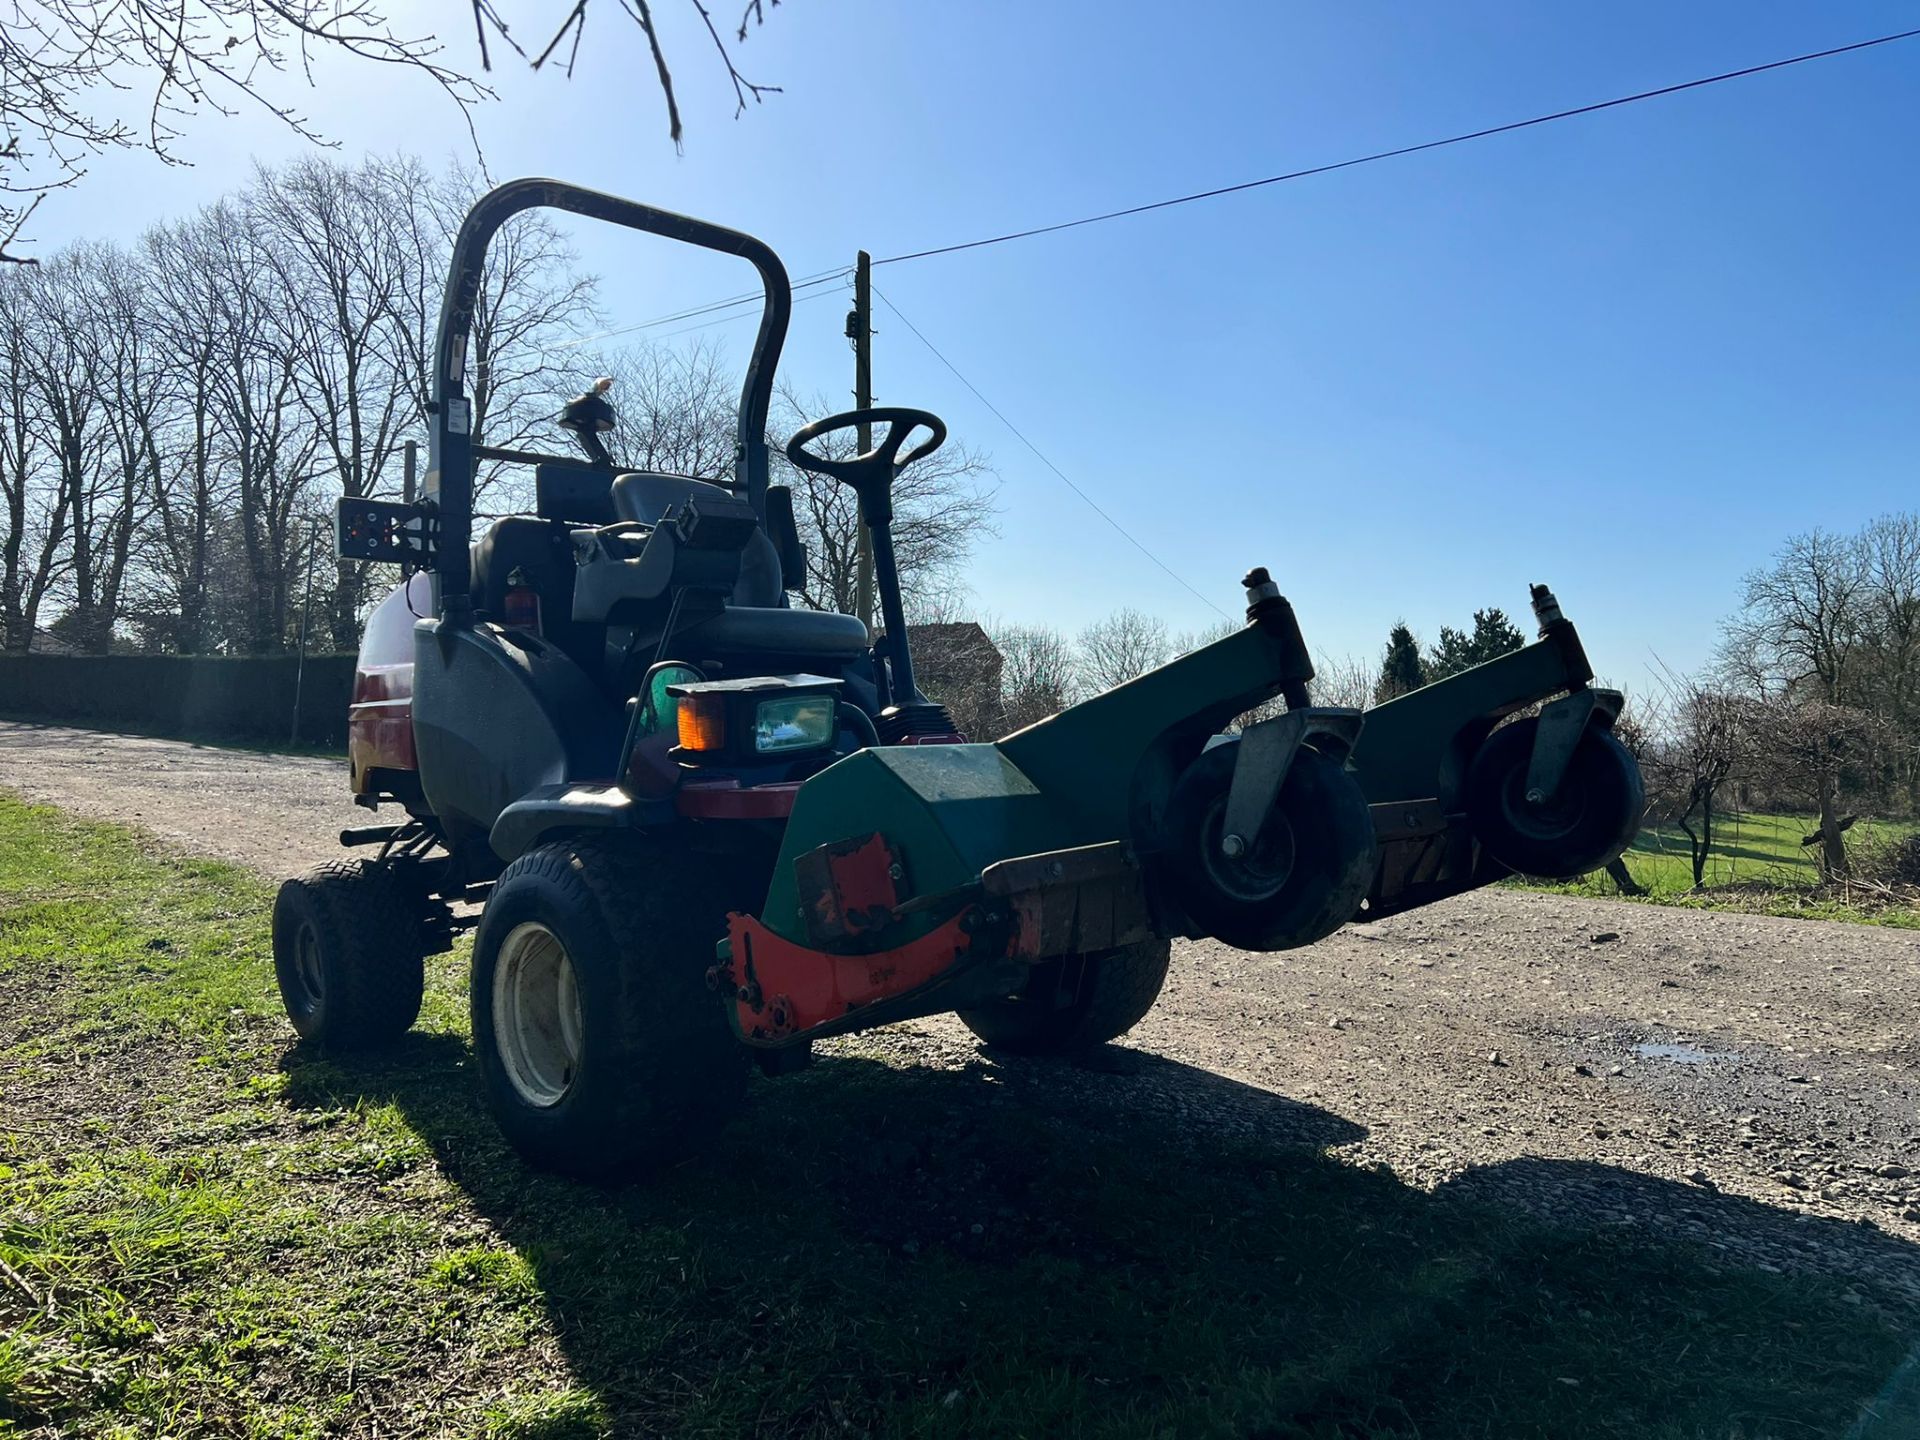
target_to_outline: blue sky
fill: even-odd
[[[1486,141],[1014,244],[879,269],[875,282],[1016,425],[1179,575],[1230,613],[1248,564],[1271,566],[1318,649],[1370,653],[1402,616],[1426,637],[1489,603],[1522,615],[1529,580],[1552,582],[1605,675],[1632,686],[1654,655],[1683,668],[1703,661],[1748,569],[1791,533],[1914,505],[1920,452],[1920,39]],[[671,35],[689,129],[682,154],[671,148],[638,37],[600,13],[575,80],[502,72],[503,102],[478,116],[492,174],[548,173],[749,229],[776,245],[794,274],[1032,225],[1391,147],[1920,25],[1920,5],[1244,3],[1173,8],[1086,0],[919,5],[788,0],[739,52],[748,75],[785,88],[742,118],[684,22]],[[881,401],[931,407],[998,463],[1003,515],[971,575],[979,609],[1073,628],[1127,603],[1195,628],[1213,613],[1092,514],[881,307],[874,373]],[[44,209],[39,240],[126,235],[241,183],[250,159],[290,156],[300,142],[253,118],[189,126],[186,171],[131,155],[102,159],[85,187]],[[444,98],[386,72],[329,63],[317,91],[283,90],[345,148],[461,154],[466,130]],[[612,321],[644,319],[745,289],[744,269],[642,241],[590,245]],[[787,377],[840,403],[850,379],[839,300],[798,307]],[[559,7],[503,4],[532,33]],[[450,52],[468,58],[472,39],[449,25]],[[702,332],[741,346],[747,325]]]

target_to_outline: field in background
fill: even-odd
[[[458,956],[434,962],[420,1031],[388,1056],[331,1063],[290,1046],[267,960],[267,885],[253,876],[0,796],[0,1434],[90,1437],[395,1435],[577,1440],[605,1434],[973,1436],[995,1434],[1441,1437],[1561,1433],[1572,1414],[1590,1436],[1842,1435],[1909,1348],[1917,1317],[1906,1300],[1602,1227],[1547,1228],[1462,1196],[1426,1192],[1278,1134],[1352,1136],[1350,1120],[1163,1059],[1197,1104],[1168,1115],[1102,1101],[1123,1079],[982,1056],[958,1070],[914,1063],[910,1048],[843,1042],[806,1074],[755,1086],[748,1112],[701,1157],[648,1184],[608,1191],[529,1174],[476,1104]],[[1874,1435],[1908,1434],[1905,1420],[1883,1404]],[[1227,1096],[1239,1121],[1208,1120]]]
[[[1695,891],[1687,835],[1672,823],[1648,823],[1625,858],[1630,872],[1654,903],[1920,928],[1920,910],[1871,888],[1820,887],[1816,851],[1800,844],[1816,825],[1813,817],[1752,812],[1732,812],[1717,816],[1702,889]],[[1914,822],[1861,820],[1846,833],[1850,851],[1859,863],[1874,851],[1920,829]],[[1571,883],[1529,885],[1554,892],[1618,899],[1620,892],[1608,875],[1597,873]]]
[[[1715,817],[1713,841],[1703,879],[1708,887],[1742,884],[1769,884],[1783,887],[1812,885],[1818,881],[1817,850],[1803,847],[1801,841],[1817,827],[1814,817],[1753,812],[1733,812]],[[1646,825],[1627,858],[1635,879],[1657,893],[1684,891],[1693,887],[1688,837],[1676,824],[1662,823]],[[1912,822],[1860,820],[1846,833],[1850,848],[1856,850],[1887,842],[1914,831]]]

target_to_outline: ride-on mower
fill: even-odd
[[[409,572],[368,619],[350,715],[349,784],[367,808],[395,805],[406,818],[341,833],[372,856],[336,861],[282,887],[274,912],[275,965],[289,1015],[303,1039],[342,1050],[395,1040],[418,1015],[424,959],[473,923],[472,1038],[492,1110],[511,1141],[535,1164],[591,1177],[635,1171],[681,1154],[730,1114],[754,1062],[771,1075],[805,1064],[815,1039],[950,1010],[989,1045],[1031,1054],[1086,1049],[1120,1036],[1144,1015],[1162,987],[1173,937],[1208,937],[1259,952],[1309,946],[1341,926],[1453,895],[1511,873],[1572,877],[1610,862],[1631,839],[1643,805],[1636,767],[1610,732],[1620,696],[1596,688],[1575,631],[1543,587],[1534,587],[1539,642],[1362,713],[1312,704],[1309,656],[1292,609],[1264,568],[1247,574],[1245,628],[992,744],[968,742],[916,685],[890,531],[894,475],[942,444],[946,426],[926,411],[878,408],[807,424],[785,447],[792,465],[850,486],[869,531],[884,627],[789,605],[805,564],[788,490],[770,484],[765,425],[791,299],[781,260],[748,235],[551,181],[523,179],[484,196],[458,232],[436,345],[429,476],[419,503],[339,502],[338,553]],[[586,453],[576,460],[476,444],[462,373],[485,250],[503,221],[545,205],[743,258],[757,269],[766,299],[739,406],[736,468],[730,482],[618,469],[601,438],[616,422],[602,383],[559,413]],[[497,520],[475,536],[471,500],[477,465],[531,466],[536,513]],[[864,423],[885,429],[869,453],[836,459],[814,448],[823,437]]]

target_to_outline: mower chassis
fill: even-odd
[[[1529,784],[1551,791],[1582,732],[1591,724],[1610,729],[1623,701],[1618,691],[1588,688],[1594,676],[1573,624],[1561,616],[1546,587],[1534,587],[1534,605],[1542,623],[1538,642],[1394,699],[1366,712],[1365,725],[1353,752],[1354,769],[1375,816],[1379,862],[1373,886],[1356,920],[1367,921],[1428,904],[1507,877],[1511,872],[1487,856],[1477,844],[1465,812],[1466,778],[1472,759],[1501,720],[1544,701]]]

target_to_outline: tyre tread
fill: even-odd
[[[1071,1054],[1094,1049],[1127,1033],[1147,1015],[1162,989],[1170,964],[1170,942],[1154,939],[1086,958],[1080,993],[1072,1005],[1061,1008],[1042,1008],[1035,998],[1013,998],[959,1011],[959,1018],[982,1041],[997,1048],[1020,1054]]]
[[[511,863],[495,886],[496,897],[515,888],[509,883],[529,874],[584,903],[603,930],[614,961],[610,977],[620,1058],[617,1069],[595,1067],[603,1112],[591,1136],[513,1126],[511,1100],[501,1123],[524,1153],[544,1167],[586,1179],[613,1179],[677,1160],[732,1109],[744,1088],[751,1057],[727,1028],[723,1007],[705,986],[706,965],[692,963],[719,938],[718,924],[732,898],[724,861],[703,866],[620,840],[591,835],[553,839]],[[482,1023],[481,1006],[491,1004],[490,989],[475,982],[473,998],[476,1041],[492,1027]],[[498,1088],[493,1057],[482,1057],[490,1088]],[[685,955],[686,964],[646,963],[653,957]],[[495,944],[484,918],[476,947]],[[591,958],[575,955],[574,964],[592,963]]]
[[[417,1020],[424,993],[424,947],[419,904],[389,866],[355,857],[324,862],[282,886],[282,898],[290,886],[304,888],[337,951],[324,976],[327,991],[315,1030],[302,1036],[332,1049],[352,1050],[372,1048],[395,1040]]]

